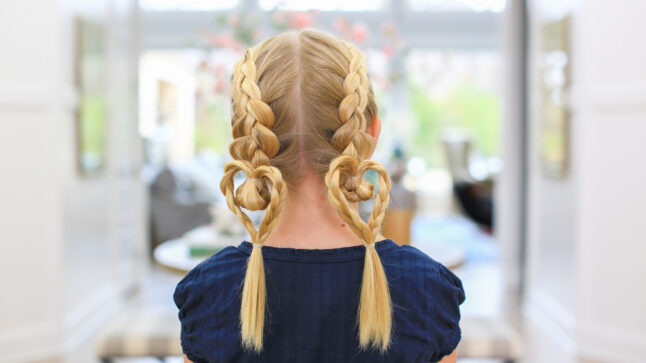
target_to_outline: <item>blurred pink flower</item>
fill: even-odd
[[[389,45],[385,45],[382,49],[383,52],[387,59],[389,59],[393,57],[394,51],[393,47]]]
[[[226,90],[227,85],[226,84],[223,80],[217,80],[214,87],[214,92],[216,93],[220,93]]]
[[[233,41],[232,37],[229,35],[225,34],[223,35],[215,35],[212,37],[212,41],[215,46],[220,47],[230,47]]]
[[[222,64],[218,64],[213,67],[213,73],[217,75],[220,75],[227,71],[226,70],[225,66]]]
[[[335,30],[341,33],[348,31],[349,27],[349,23],[346,19],[342,18],[337,18],[339,19],[335,19],[333,26]]]
[[[290,26],[293,28],[298,29],[305,28],[312,25],[313,21],[311,14],[310,14],[306,12],[294,12],[291,19]]]
[[[229,26],[233,27],[237,27],[240,23],[240,16],[237,14],[233,14],[229,16],[228,21]]]
[[[364,23],[357,23],[353,25],[351,32],[351,36],[352,40],[358,43],[363,43],[366,41],[369,34],[369,30],[366,24]]]
[[[395,34],[396,30],[396,28],[394,22],[390,21],[386,21],[381,25],[381,29],[382,33],[386,36],[391,36]]]

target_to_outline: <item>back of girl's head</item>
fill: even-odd
[[[366,246],[366,252],[360,301],[357,307],[359,342],[362,348],[375,348],[383,352],[389,346],[391,333],[391,304],[386,277],[374,244],[387,206],[390,182],[382,165],[369,159],[375,142],[365,130],[378,114],[367,72],[365,57],[357,48],[348,43],[316,31],[307,30],[297,33],[283,33],[268,39],[247,51],[233,71],[232,112],[233,139],[229,150],[235,160],[227,164],[221,186],[230,208],[238,215],[250,234],[254,245],[248,264],[244,285],[240,318],[243,347],[258,351],[262,350],[266,291],[261,246],[278,219],[288,190],[294,190],[305,173],[317,175],[327,184],[329,201]],[[368,223],[364,223],[350,203],[369,199],[374,195],[373,187],[362,178],[366,170],[375,170],[380,176],[379,193],[375,199],[375,207]],[[240,207],[252,210],[266,210],[265,216],[257,230]],[[233,178],[241,170],[248,176],[244,183],[234,191]]]

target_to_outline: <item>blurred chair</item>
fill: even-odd
[[[454,183],[475,182],[469,171],[469,159],[472,149],[472,139],[468,133],[455,130],[446,130],[442,136],[442,141],[449,171],[453,179]]]
[[[150,197],[151,232],[153,243],[153,248],[160,243],[167,240],[180,237],[186,232],[194,228],[204,224],[210,223],[211,219],[210,209],[211,203],[197,199],[192,197],[190,193],[179,186],[176,177],[170,169],[164,168],[151,183],[150,189],[151,199]]]
[[[448,130],[443,134],[442,141],[445,151],[448,168],[452,177],[454,194],[464,214],[478,224],[488,229],[492,229],[493,205],[492,198],[493,184],[493,180],[489,177],[482,179],[475,178],[470,171],[469,164],[472,147],[472,139],[468,133],[455,130]]]

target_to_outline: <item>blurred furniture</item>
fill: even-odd
[[[523,343],[519,334],[508,324],[500,318],[494,317],[463,317],[460,324],[462,331],[462,339],[458,346],[457,351],[458,357],[462,358],[479,359],[500,359],[507,363],[513,363],[521,357],[523,350]]]
[[[475,181],[469,171],[469,159],[472,149],[472,139],[467,133],[454,130],[444,131],[442,138],[442,142],[445,152],[448,168],[454,182],[471,182]]]
[[[415,214],[414,210],[398,209],[387,209],[382,226],[382,233],[385,237],[393,240],[400,244],[410,244],[411,236],[411,224]]]
[[[382,228],[382,235],[393,240],[400,244],[409,244],[411,240],[411,224],[415,214],[416,205],[415,194],[404,187],[400,180],[393,181],[390,193],[390,205],[386,212]]]
[[[471,162],[472,140],[468,133],[455,130],[449,130],[444,133],[442,142],[444,147],[449,171],[453,180],[453,188],[454,194],[464,214],[478,224],[488,229],[492,228],[493,210],[492,194],[493,188],[493,172],[489,170],[486,162]]]
[[[168,356],[183,356],[180,340],[180,324],[176,310],[169,309],[133,308],[126,311],[108,324],[98,335],[96,341],[96,349],[97,355],[102,362],[108,363],[118,358],[131,357],[156,357],[161,360]]]
[[[186,232],[196,227],[208,223],[212,219],[209,210],[211,202],[198,199],[191,196],[190,192],[180,186],[176,177],[170,169],[164,168],[156,177],[152,182],[150,188],[150,197],[151,234],[153,242],[153,247],[163,241],[179,237]]]
[[[417,206],[416,198],[416,194],[405,187],[403,183],[403,178],[407,171],[407,162],[404,156],[403,151],[400,147],[395,147],[393,158],[388,166],[391,182],[389,205],[385,215],[382,227],[382,234],[400,244],[410,244],[411,238],[411,226]]]
[[[217,233],[211,225],[203,225],[188,232],[181,237],[164,242],[154,248],[153,255],[155,262],[168,269],[181,273],[186,273],[210,256],[225,247],[239,244],[247,236],[243,235],[225,235]]]
[[[433,244],[425,243],[421,244],[415,243],[412,245],[449,269],[455,269],[462,265],[466,259],[465,251],[460,247],[447,244]]]
[[[236,236],[218,234],[210,225],[204,225],[187,232],[184,236],[161,243],[153,250],[153,256],[156,263],[168,269],[181,273],[186,273],[216,252],[228,246],[235,246],[249,237],[245,235],[234,235]],[[466,257],[462,248],[443,244],[417,243],[413,245],[450,269],[456,268],[463,264]]]

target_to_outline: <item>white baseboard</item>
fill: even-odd
[[[57,355],[59,351],[61,340],[59,333],[59,326],[56,321],[48,321],[12,329],[4,330],[0,331],[0,362],[24,362],[33,360],[42,359]]]
[[[529,320],[546,334],[546,336],[553,340],[555,344],[564,350],[573,354],[577,353],[577,347],[575,337],[575,319],[573,315],[547,294],[540,290],[533,288],[528,292],[526,301],[523,306],[523,313]]]
[[[528,294],[523,309],[525,316],[535,325],[545,332],[547,337],[566,351],[580,358],[585,358],[596,361],[623,363],[634,363],[643,362],[646,355],[646,335],[640,332],[618,331],[610,327],[582,324],[577,324],[575,316],[564,308],[548,295],[537,289],[531,289]]]
[[[636,332],[618,331],[610,327],[594,326],[580,326],[580,334],[579,351],[581,357],[610,362],[618,362],[633,363],[644,362],[644,357],[646,357],[646,335],[640,332]]]
[[[132,286],[106,285],[87,299],[76,308],[60,316],[55,320],[9,330],[0,330],[0,362],[25,362],[44,359],[56,359],[78,348],[82,343],[86,342],[103,326],[123,308],[124,304],[123,293]]]
[[[79,98],[78,93],[73,85],[55,85],[47,83],[27,82],[0,82],[0,110],[20,110],[32,112],[39,112],[48,111],[54,107],[62,107],[63,110],[72,111],[79,105]]]
[[[124,287],[120,287],[115,285],[108,285],[99,290],[78,307],[64,315],[63,322],[65,340],[63,342],[62,353],[73,351],[81,344],[86,341],[122,309],[124,305],[122,294]]]

